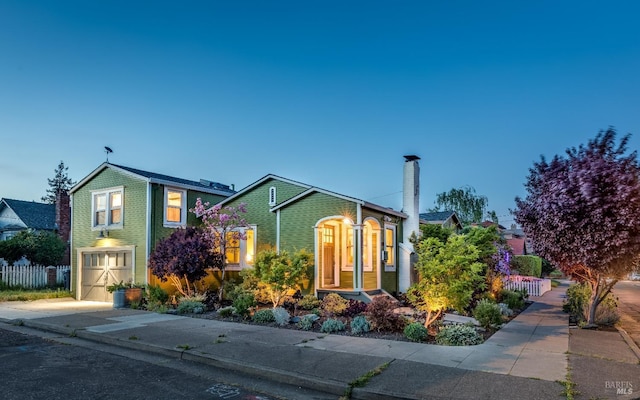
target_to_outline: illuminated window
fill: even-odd
[[[385,261],[385,271],[396,271],[396,255],[395,250],[396,234],[396,230],[395,226],[386,225],[384,232],[385,232],[384,237]]]
[[[164,192],[164,227],[178,227],[186,225],[186,191],[165,187]]]
[[[119,188],[109,189],[108,190],[92,192],[92,227],[97,229],[102,228],[114,228],[121,227],[123,223],[123,188]]]
[[[236,232],[227,232],[227,242],[225,252],[228,270],[238,270],[250,267],[254,264],[256,253],[256,227],[255,226],[243,230],[244,234],[244,239],[238,239]]]

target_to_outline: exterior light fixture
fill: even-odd
[[[98,240],[108,238],[108,230],[106,229],[101,229],[101,230],[97,238]]]

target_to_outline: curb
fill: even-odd
[[[639,364],[640,362],[640,348],[634,341],[630,336],[621,326],[617,325],[616,324],[616,328],[621,335],[625,341],[629,346],[635,355],[638,359]]]

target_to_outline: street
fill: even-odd
[[[614,286],[613,293],[618,299],[618,305],[621,317],[620,322],[621,327],[625,330],[638,346],[640,346],[640,281],[620,281]]]
[[[330,399],[328,395],[248,377],[203,365],[114,347],[70,337],[60,337],[26,328],[0,325],[0,375],[2,379],[2,399],[110,399],[115,398],[166,399],[186,398],[191,399],[267,400],[286,399]]]

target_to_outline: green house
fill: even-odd
[[[321,297],[328,292],[339,292],[342,296],[367,301],[374,295],[386,292],[391,294],[405,291],[415,278],[412,263],[413,247],[409,240],[412,232],[419,234],[419,194],[419,157],[405,155],[403,211],[397,211],[352,197],[336,193],[275,175],[267,175],[222,201],[221,206],[237,206],[244,202],[247,212],[244,216],[250,226],[245,239],[238,246],[238,263],[230,266],[231,270],[251,267],[255,253],[268,248],[293,252],[304,249],[314,254],[314,278],[304,289]]]
[[[72,213],[71,234],[71,258],[72,274],[71,287],[78,300],[111,301],[113,295],[106,290],[107,286],[117,282],[157,283],[147,268],[149,255],[159,240],[171,234],[175,229],[197,223],[195,215],[187,210],[200,198],[213,204],[218,203],[236,192],[229,186],[207,180],[193,181],[145,171],[105,162],[73,187],[70,192]]]

